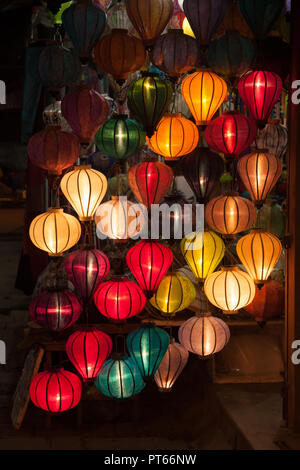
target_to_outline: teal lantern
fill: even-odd
[[[280,15],[283,10],[285,2],[284,0],[238,0],[238,5],[242,15],[255,36],[255,38],[260,40],[264,38],[268,33]]]
[[[146,134],[137,122],[127,117],[127,115],[116,115],[105,123],[99,130],[96,135],[96,144],[99,150],[118,161],[126,159],[138,152],[145,144],[145,140]]]
[[[96,379],[95,384],[101,393],[111,398],[122,400],[129,398],[141,392],[146,385],[136,364],[132,358],[125,354],[116,358],[112,358],[106,361],[102,367]]]
[[[126,343],[130,355],[135,361],[139,369],[144,380],[152,379],[157,369],[167,350],[170,343],[170,335],[165,331],[155,326],[156,325],[151,323],[149,324],[144,324],[138,329],[131,332],[127,337]]]

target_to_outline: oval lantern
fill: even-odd
[[[238,5],[241,12],[245,20],[249,26],[255,37],[255,38],[260,40],[266,36],[280,15],[283,10],[284,6],[284,0],[238,0]]]
[[[227,344],[230,338],[230,330],[226,323],[219,318],[213,316],[209,313],[201,313],[199,317],[195,316],[190,318],[181,325],[178,332],[178,337],[180,342],[187,351],[196,354],[202,358],[207,358],[221,351]]]
[[[134,330],[127,335],[126,342],[129,353],[136,363],[144,380],[148,380],[152,379],[162,360],[167,350],[170,343],[170,337],[168,333],[154,324],[148,323],[150,324],[142,324],[142,326],[136,330]]]
[[[222,267],[221,270],[213,273],[208,276],[204,284],[204,291],[209,301],[214,305],[223,311],[224,314],[234,314],[238,313],[238,310],[243,308],[252,302],[255,294],[255,284],[248,274],[236,267]]]
[[[36,247],[46,252],[51,256],[62,256],[63,252],[68,250],[74,246],[78,242],[81,235],[81,227],[79,221],[74,217],[68,214],[64,213],[62,209],[49,208],[47,212],[37,216],[30,224],[29,235],[32,242]]]
[[[253,229],[250,233],[239,240],[236,247],[237,254],[253,281],[260,287],[266,282],[279,259],[282,252],[282,246],[280,240],[272,234],[261,229]]]
[[[29,392],[32,402],[38,407],[51,413],[60,413],[74,408],[80,402],[82,388],[81,381],[78,376],[62,368],[61,368],[56,371],[43,371],[34,376],[31,382]]]
[[[160,311],[162,315],[170,316],[175,315],[175,313],[186,309],[194,302],[196,295],[196,290],[192,282],[188,278],[177,273],[169,273],[162,279],[156,292],[150,300],[151,305]]]
[[[43,49],[39,57],[39,75],[44,86],[54,88],[61,88],[75,83],[79,77],[80,71],[80,62],[77,56],[72,49],[70,50],[64,47],[55,45],[51,45],[44,48]]]
[[[75,294],[70,291],[64,290],[55,290],[53,291],[44,291],[37,295],[30,304],[29,309],[29,313],[32,320],[36,323],[45,328],[58,332],[62,331],[71,326],[78,320],[82,312],[82,306],[75,295]]]
[[[266,152],[258,151],[257,152],[246,155],[239,159],[237,166],[238,173],[242,181],[249,193],[254,204],[259,208],[263,205],[265,200],[272,190],[277,182],[282,172],[282,164],[278,157]]]
[[[255,148],[252,149],[253,152],[262,150],[267,149],[270,154],[274,155],[278,158],[283,159],[287,151],[288,145],[288,130],[286,126],[281,125],[279,120],[273,120],[267,124],[263,130],[259,130],[255,140],[253,143]]]
[[[66,343],[66,352],[69,359],[81,376],[84,382],[90,381],[96,378],[102,366],[111,353],[112,347],[112,340],[107,334],[93,327],[79,330],[70,335]]]
[[[181,90],[183,96],[189,108],[192,113],[197,125],[206,125],[213,117],[225,99],[227,92],[227,86],[225,81],[215,73],[204,70],[205,71],[198,71],[188,76],[182,81]]]
[[[189,23],[194,33],[196,38],[200,43],[200,45],[208,45],[213,35],[214,35],[225,16],[226,10],[226,2],[222,0],[185,0],[183,4],[183,9]]]
[[[162,279],[170,267],[173,260],[173,255],[171,250],[167,246],[152,240],[144,240],[135,245],[127,252],[126,261],[129,268],[139,285],[145,293],[148,298],[151,298],[157,289]]]
[[[284,313],[284,306],[285,302],[284,298],[285,292],[284,286],[278,282],[273,280],[270,280],[265,283],[263,288],[259,290],[257,287],[256,291],[255,296],[251,304],[245,307],[246,312],[252,316],[257,322],[262,324],[266,323],[269,319],[281,317]]]
[[[154,376],[155,381],[159,391],[164,392],[171,391],[173,387],[175,382],[185,367],[187,363],[189,355],[188,351],[180,344],[173,339],[169,345],[167,351],[164,356]]]

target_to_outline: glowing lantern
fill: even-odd
[[[185,0],[183,4],[183,10],[194,33],[201,45],[207,45],[212,37],[215,33],[224,18],[226,11],[226,3],[222,0]]]
[[[201,313],[199,317],[194,317],[190,318],[181,325],[178,332],[178,339],[185,349],[203,358],[211,356],[221,351],[227,344],[230,338],[230,331],[226,323],[219,318],[213,316],[209,313]]]
[[[102,366],[109,356],[112,349],[112,340],[107,334],[95,328],[85,329],[79,330],[70,335],[66,343],[66,352],[69,359],[85,382],[96,378]]]
[[[78,320],[82,312],[82,307],[76,296],[72,292],[64,290],[55,290],[53,291],[45,291],[38,294],[30,304],[29,309],[29,314],[33,321],[43,327],[57,332],[62,331],[71,326]]]
[[[155,371],[154,379],[158,387],[159,391],[166,392],[171,391],[174,384],[183,370],[187,363],[189,355],[188,351],[180,344],[175,342],[174,338],[169,345],[167,351],[164,356],[156,372]]]
[[[197,146],[199,139],[199,135],[198,130],[194,123],[191,121],[182,117],[181,113],[175,114],[170,113],[165,115],[158,124],[155,132],[151,139],[147,138],[147,142],[151,150],[156,153],[164,156],[165,160],[176,160],[185,155],[193,151]]]
[[[68,250],[74,246],[79,240],[81,233],[81,227],[79,221],[74,217],[68,214],[65,214],[62,209],[49,208],[47,212],[38,216],[31,222],[29,230],[29,235],[32,242],[36,247],[46,252],[51,256],[62,256],[63,252]]]
[[[285,294],[285,290],[283,285],[276,281],[270,280],[265,283],[263,288],[259,290],[257,287],[256,291],[255,296],[251,304],[245,307],[246,312],[252,316],[258,323],[264,323],[270,319],[279,317],[284,314]]]
[[[278,100],[282,91],[282,80],[276,73],[265,71],[255,71],[243,76],[239,81],[238,86],[238,91],[244,103],[247,107],[252,116],[256,120],[258,128],[263,129],[272,111],[275,104]]]
[[[279,120],[274,119],[266,125],[264,129],[258,131],[257,137],[253,143],[255,148],[253,148],[253,152],[258,151],[262,151],[267,148],[269,153],[281,159],[283,159],[287,151],[288,143],[288,129],[284,126],[280,124]]]
[[[259,286],[263,285],[267,281],[279,258],[282,252],[282,246],[280,240],[275,236],[261,229],[254,229],[247,235],[241,238],[238,242],[236,248],[239,258],[255,283]]]
[[[187,18],[185,17],[183,21],[182,27],[184,34],[189,36],[195,39],[196,38],[195,34],[194,34],[189,22]]]
[[[29,392],[32,402],[38,407],[51,413],[60,413],[74,408],[80,402],[82,388],[80,379],[73,373],[72,373],[62,368],[55,371],[44,371],[36,375],[31,382]]]
[[[39,75],[44,86],[54,88],[61,88],[75,83],[78,78],[80,71],[80,62],[77,55],[73,51],[61,46],[51,45],[44,48],[43,49],[39,57]]]
[[[276,184],[282,172],[282,164],[278,157],[266,152],[259,151],[247,155],[239,159],[237,166],[238,173],[242,181],[249,193],[253,202],[258,208],[263,205],[265,200]]]
[[[126,320],[140,313],[145,306],[146,298],[140,287],[135,283],[125,278],[115,278],[101,284],[94,295],[94,301],[97,308],[101,314],[114,321],[121,321]]]
[[[162,360],[167,350],[170,343],[170,337],[168,333],[162,329],[157,327],[153,324],[144,324],[138,329],[133,331],[127,335],[126,342],[129,353],[136,363],[144,380],[152,379]]]
[[[236,314],[238,310],[243,308],[252,302],[255,294],[255,284],[248,274],[236,267],[222,267],[221,270],[209,275],[206,280],[204,286],[204,290],[207,297],[210,302],[217,307],[222,310],[224,314]]]
[[[197,125],[205,125],[212,119],[216,112],[222,104],[226,97],[227,91],[227,86],[225,81],[215,73],[204,70],[205,71],[198,71],[186,77],[182,82],[181,89],[182,94],[187,104],[195,119]]]
[[[238,5],[241,12],[245,20],[251,29],[253,33],[257,39],[262,39],[270,30],[275,22],[279,17],[284,7],[284,0],[261,0],[257,1],[245,0],[238,0]]]
[[[162,279],[170,267],[173,260],[173,255],[171,250],[166,246],[153,240],[146,240],[138,243],[129,250],[126,256],[127,265],[137,281],[139,285],[149,298],[151,298],[157,289]]]
[[[153,306],[162,312],[163,315],[171,316],[178,312],[187,308],[194,302],[196,295],[196,290],[192,282],[188,278],[177,273],[168,273],[162,280],[156,292],[150,301]]]
[[[215,232],[205,230],[204,232],[201,231],[192,233],[184,238],[181,243],[181,250],[183,255],[191,270],[197,279],[202,282],[212,273],[213,273],[224,256],[225,252],[225,245],[221,238],[214,233]]]

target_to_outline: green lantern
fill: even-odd
[[[99,130],[96,135],[96,144],[100,151],[101,151],[106,155],[113,157],[116,161],[124,160],[138,152],[145,144],[145,133],[140,125],[135,121],[127,117],[127,115],[118,115],[105,122],[104,124]]]
[[[131,356],[135,361],[139,369],[144,380],[152,379],[157,369],[167,350],[170,343],[170,337],[167,332],[155,326],[155,324],[150,323],[148,324],[143,324],[139,329],[135,330],[128,334],[126,342],[128,350]]]
[[[141,78],[131,84],[127,95],[129,108],[134,116],[143,126],[149,138],[154,134],[157,125],[163,116],[167,111],[171,102],[173,94],[173,87],[169,81],[161,79],[158,75],[151,73],[147,73]]]

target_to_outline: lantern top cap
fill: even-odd
[[[210,317],[212,316],[211,312],[199,312],[196,316],[197,320],[201,318],[203,318],[206,317],[204,318]]]
[[[224,192],[222,196],[219,197],[239,197],[239,193],[235,191],[227,191],[229,192]]]
[[[62,213],[64,212],[62,208],[55,208],[49,207],[47,211],[47,212],[51,213],[49,212],[54,213]]]
[[[124,33],[128,33],[128,29],[126,28],[112,28],[111,33],[118,32]]]
[[[86,165],[82,165],[74,166],[73,171],[77,171],[91,169],[91,165],[87,164]]]
[[[233,272],[231,271],[237,271],[235,272],[240,271],[238,272],[242,271],[236,266],[222,266],[220,269],[220,271],[229,272],[229,271]]]
[[[182,113],[165,113],[162,119],[165,118],[182,118]]]

